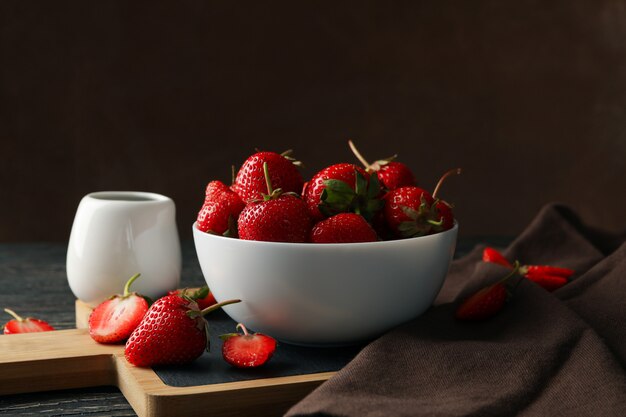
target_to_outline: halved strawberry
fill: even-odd
[[[148,309],[148,303],[145,298],[135,293],[130,293],[130,286],[141,274],[134,274],[126,284],[122,295],[115,295],[103,302],[94,309],[89,318],[88,324],[90,336],[97,342],[109,344],[122,342],[126,340],[141,321]]]
[[[6,323],[3,331],[5,335],[20,333],[42,332],[56,330],[45,321],[29,317],[23,318],[10,309],[6,308],[3,310],[14,318]]]
[[[207,285],[201,287],[191,288],[178,289],[168,292],[168,295],[176,295],[189,298],[195,301],[199,305],[197,306],[202,310],[217,303],[217,302],[213,294]]]
[[[276,340],[269,336],[259,333],[249,334],[245,326],[241,322],[235,327],[242,330],[244,334],[232,333],[219,336],[224,342],[222,348],[222,352],[224,360],[235,367],[244,368],[257,367],[266,363],[274,354],[276,347]]]

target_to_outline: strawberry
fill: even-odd
[[[10,309],[6,308],[3,310],[14,318],[8,321],[4,326],[3,332],[5,335],[21,333],[42,332],[56,330],[45,321],[30,317],[23,318]]]
[[[222,354],[225,361],[235,367],[242,368],[258,367],[266,363],[274,354],[277,344],[275,339],[269,336],[259,333],[249,334],[246,328],[243,324],[239,323],[235,329],[242,329],[243,334],[233,333],[221,335],[220,337],[224,342],[222,348]]]
[[[202,310],[208,307],[217,303],[217,302],[213,294],[209,289],[207,285],[197,288],[190,288],[178,289],[168,292],[168,295],[177,295],[181,297],[187,297],[197,302],[199,308]]]
[[[141,321],[143,317],[148,310],[148,303],[145,298],[135,293],[130,293],[130,286],[141,274],[136,274],[130,278],[126,284],[122,295],[115,295],[98,305],[92,312],[89,317],[88,324],[90,336],[97,342],[107,344],[118,343],[126,340]]]
[[[404,238],[420,236],[436,233],[452,228],[454,224],[454,218],[450,204],[442,200],[436,199],[436,194],[444,180],[450,175],[461,173],[460,168],[446,172],[440,179],[432,195],[425,190],[416,186],[402,187],[388,192],[384,197],[385,203],[384,209],[385,217],[389,226],[397,237]]]
[[[285,192],[291,192],[300,193],[303,186],[303,178],[296,166],[301,164],[290,157],[291,151],[287,151],[282,154],[264,151],[255,153],[246,160],[239,170],[232,188],[239,196],[246,203],[263,198],[262,194],[266,191],[266,182],[262,165],[267,164],[271,173],[271,181],[274,187],[282,189]]]
[[[353,142],[350,139],[348,142],[351,149],[354,154],[364,166],[366,171],[370,174],[374,172],[378,172],[378,178],[382,187],[388,190],[394,190],[394,189],[406,186],[416,186],[417,183],[413,174],[409,168],[405,164],[394,161],[396,155],[382,160],[378,160],[371,164],[370,165],[358,150]]]
[[[266,180],[267,194],[263,194],[263,201],[252,202],[247,205],[240,215],[238,224],[239,238],[245,240],[269,241],[278,242],[307,242],[311,226],[311,222],[306,205],[299,197],[291,194],[283,194],[281,189],[273,189],[268,164],[263,164]]]
[[[385,200],[384,212],[387,223],[397,237],[404,238],[424,235],[428,234],[435,228],[442,224],[436,210],[431,210],[434,200],[427,191],[415,186],[401,187],[387,193],[384,198]]]
[[[529,280],[534,282],[543,288],[550,292],[554,291],[558,289],[567,283],[567,278],[560,276],[550,275],[539,272],[528,272],[522,275]]]
[[[575,271],[571,269],[544,265],[525,265],[519,268],[522,274],[541,274],[561,277],[568,278],[573,275]]]
[[[321,221],[316,224],[311,231],[310,240],[313,243],[342,243],[365,242],[373,242],[378,240],[377,234],[367,221],[362,216],[352,213],[341,213]]]
[[[204,232],[232,237],[236,237],[237,228],[236,226],[237,220],[241,212],[244,208],[245,204],[237,194],[226,187],[226,190],[221,191],[211,190],[211,200],[208,193],[205,199],[205,202],[198,214],[197,219],[197,228]]]
[[[312,218],[317,221],[344,212],[354,212],[363,216],[369,221],[382,209],[383,202],[380,198],[380,185],[376,174],[371,176],[362,169],[352,164],[340,163],[325,168],[314,175],[305,188],[303,194],[307,207]]]
[[[498,313],[504,306],[509,296],[506,286],[507,281],[513,276],[517,274],[520,264],[516,262],[513,270],[501,280],[493,284],[483,288],[467,298],[458,306],[455,315],[458,320],[471,321],[483,320],[491,317]]]
[[[215,180],[208,183],[205,192],[205,202],[212,201],[219,197],[223,193],[231,191],[227,185],[220,181]]]
[[[485,262],[498,264],[507,267],[512,268],[511,264],[500,252],[495,249],[490,247],[486,247],[483,251],[483,256],[482,260]]]
[[[191,362],[200,356],[208,347],[208,331],[204,315],[226,305],[238,302],[241,300],[231,300],[216,304],[201,311],[196,302],[187,298],[176,295],[168,295],[157,300],[150,308],[139,325],[132,333],[125,346],[125,356],[128,361],[135,366],[146,367],[162,364],[179,364]]]
[[[569,277],[575,272],[571,269],[544,265],[524,265],[519,267],[518,273],[528,279],[534,282],[548,291],[552,292],[566,284]],[[492,248],[488,247],[483,250],[483,261],[498,264],[506,267],[513,268],[507,259],[499,252]]]

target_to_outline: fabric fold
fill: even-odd
[[[548,264],[571,268],[577,271],[568,284],[551,294],[526,279],[517,287],[514,296],[498,315],[483,322],[460,322],[453,317],[459,301],[476,290],[496,281],[506,275],[506,268],[481,262],[482,247],[475,248],[469,255],[454,262],[444,286],[432,308],[420,317],[396,328],[366,346],[352,362],[289,411],[286,416],[486,416],[509,415],[536,416],[583,415],[626,416],[626,298],[626,246],[623,233],[615,234],[602,233],[586,227],[567,206],[554,204],[544,207],[527,228],[504,252],[509,259],[518,259],[525,264]]]

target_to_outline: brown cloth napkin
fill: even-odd
[[[626,416],[626,234],[602,233],[585,226],[569,208],[555,204],[545,207],[523,233],[504,252],[505,256],[529,264],[546,264],[571,268],[577,271],[570,282],[552,294],[526,280],[519,285],[512,299],[498,315],[484,322],[460,322],[454,319],[454,312],[458,302],[478,289],[503,277],[507,271],[500,266],[481,262],[482,247],[475,248],[469,255],[453,263],[446,282],[433,307],[422,316],[389,332],[367,346],[352,362],[290,410],[286,416],[493,416]]]

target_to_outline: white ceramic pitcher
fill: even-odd
[[[75,296],[93,307],[113,294],[122,293],[125,282],[134,274],[141,273],[141,277],[132,285],[132,290],[155,299],[178,287],[181,273],[181,250],[175,218],[175,205],[171,199],[162,195],[144,192],[118,191],[89,193],[80,201],[72,228],[67,255],[67,272],[69,285]]]

